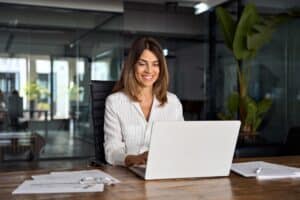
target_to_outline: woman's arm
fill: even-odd
[[[148,152],[145,152],[141,154],[137,155],[127,155],[126,152],[126,146],[123,137],[120,124],[118,117],[116,113],[116,109],[113,105],[117,103],[112,99],[108,97],[106,101],[104,121],[104,135],[105,133],[104,141],[105,139],[104,145],[106,161],[110,164],[115,165],[126,165],[124,166],[141,165],[146,164]]]
[[[130,155],[126,156],[125,161],[125,165],[129,167],[129,166],[138,165],[145,165],[147,161],[148,153],[148,151],[147,151],[143,153],[138,155]]]
[[[106,101],[105,109],[104,124],[104,145],[106,161],[111,164],[114,165],[124,165],[124,161],[126,156],[125,147],[125,145],[122,134],[121,129],[120,123],[118,119],[117,115],[113,106],[114,102],[113,101],[109,96]]]

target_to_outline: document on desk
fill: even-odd
[[[231,169],[232,171],[245,177],[255,177],[260,180],[274,179],[285,178],[300,178],[300,168],[291,167],[283,165],[275,164],[262,161],[256,161],[252,162],[249,162],[233,163]]]
[[[49,193],[64,193],[95,192],[102,192],[104,189],[104,185],[109,185],[119,183],[120,181],[110,175],[99,170],[84,170],[80,171],[73,171],[51,172],[50,174],[46,174],[36,175],[32,176],[33,180],[27,180],[22,183],[12,194],[26,194]]]
[[[104,179],[108,181],[113,184],[120,183],[120,181],[112,176],[100,170],[82,170],[78,171],[67,171],[51,172],[50,174],[36,175],[35,175],[31,177],[35,180],[50,180],[48,179],[54,180],[58,180],[62,179],[72,181],[78,181],[82,178],[87,177],[92,177],[104,180]]]
[[[30,180],[26,180],[20,185],[18,187],[12,194],[31,194],[52,193],[73,193],[94,192],[102,192],[104,189],[104,184],[98,184],[92,185],[88,187],[83,185],[78,182],[53,182]]]

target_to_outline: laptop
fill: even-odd
[[[154,122],[152,126],[152,132],[147,163],[145,166],[137,166],[129,167],[129,169],[146,180],[182,178],[211,177],[229,176],[229,175],[239,131],[241,125],[240,121],[162,121],[158,122]]]

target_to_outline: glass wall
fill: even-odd
[[[0,88],[2,92],[0,96],[0,133],[23,132],[34,132],[39,134],[46,142],[40,155],[41,159],[68,157],[91,157],[94,153],[93,138],[90,120],[89,83],[91,79],[98,80],[110,80],[118,78],[122,56],[122,38],[119,31],[123,25],[123,15],[118,13],[96,12],[37,7],[0,4]],[[13,91],[17,91],[22,103],[18,107],[10,101]],[[18,109],[15,124],[11,115],[13,109]],[[6,154],[4,160],[17,159],[16,155]]]
[[[179,97],[183,104],[185,118],[193,120],[204,118],[202,107],[204,102],[207,101],[205,87],[205,72],[208,60],[207,29],[203,29],[199,24],[205,26],[207,19],[207,15],[195,16],[193,8],[181,7],[175,8],[175,4],[164,5],[160,4],[133,3],[129,2],[124,6],[127,13],[126,24],[122,14],[102,12],[94,12],[36,7],[0,4],[0,62],[6,68],[0,67],[0,86],[4,94],[5,104],[13,90],[17,90],[22,101],[21,113],[18,117],[18,124],[16,128],[7,115],[1,123],[1,132],[25,131],[38,133],[45,139],[46,143],[39,157],[43,159],[67,157],[91,157],[94,153],[93,138],[90,115],[89,80],[116,80],[119,76],[123,60],[133,40],[142,35],[152,36],[159,41],[167,52],[166,56],[170,73],[170,91],[175,93]],[[3,113],[9,113],[6,106]],[[149,19],[146,24],[144,18]]]
[[[287,44],[286,51],[287,61],[286,59],[287,69],[286,68],[287,76],[287,97],[288,95],[287,104],[287,111],[288,127],[290,128],[295,126],[299,126],[300,122],[300,116],[298,111],[300,110],[300,80],[298,75],[300,72],[299,60],[299,56],[300,38],[296,36],[300,34],[299,24],[300,26],[300,20],[298,19],[292,22],[292,23],[288,25],[288,30],[287,35],[288,39]]]

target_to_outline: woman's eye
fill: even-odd
[[[140,66],[144,66],[145,64],[146,63],[138,62],[139,67]]]
[[[155,67],[159,67],[159,65],[160,64],[156,63],[152,65]]]

